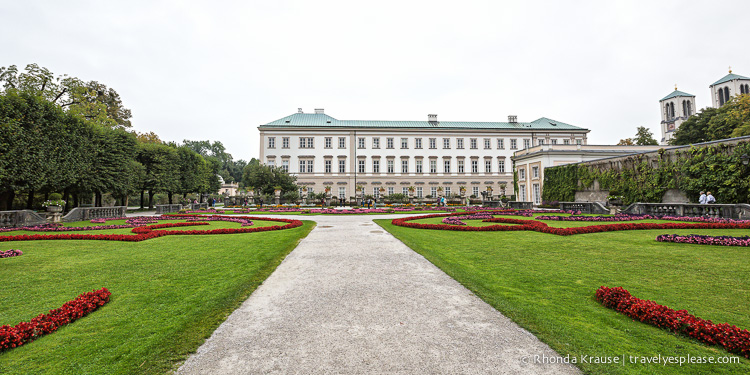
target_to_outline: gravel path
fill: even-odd
[[[363,373],[432,374],[578,374],[578,369],[567,365],[533,364],[533,356],[558,356],[553,350],[482,301],[446,274],[379,227],[371,219],[389,216],[306,216],[297,218],[317,221],[317,226],[282,263],[275,271],[213,334],[177,371],[181,374],[299,374],[322,373],[357,374]]]

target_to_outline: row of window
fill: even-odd
[[[535,204],[541,204],[541,189],[540,184],[532,184],[532,202]],[[518,193],[517,200],[522,201],[526,200],[526,184],[518,184]]]
[[[381,172],[381,163],[379,159],[373,159],[370,172],[366,170],[366,160],[357,160],[357,173],[396,173],[396,165],[395,160],[387,160]],[[467,169],[471,173],[479,173],[479,160],[473,160],[467,165],[464,160],[457,160],[455,172],[452,168],[452,160],[443,160],[441,173],[467,173]],[[438,173],[438,164],[437,160],[431,160],[425,165],[422,160],[415,160],[413,173]],[[303,159],[299,161],[298,173],[313,173],[313,160],[309,159]],[[491,159],[484,159],[483,173],[493,173],[493,163]],[[401,160],[400,173],[411,173],[409,160]],[[333,173],[333,160],[324,160],[324,173]],[[338,159],[338,173],[346,173],[346,167],[347,161],[344,159]],[[501,159],[497,161],[497,173],[505,173],[505,160]],[[286,172],[289,172],[289,160],[282,160],[281,168]],[[268,165],[275,166],[275,160],[268,160]]]
[[[415,197],[420,198],[424,197],[425,190],[422,186],[417,186],[414,193]],[[390,186],[384,188],[385,190],[382,194],[387,196],[395,194],[397,190],[395,187]],[[343,199],[347,199],[346,193],[346,187],[338,187],[338,198]],[[377,198],[381,197],[380,187],[374,186],[372,189],[372,195]],[[429,188],[429,195],[435,198],[438,194],[437,187],[434,186]],[[480,196],[480,191],[478,186],[472,186],[471,195],[478,197]],[[314,189],[312,187],[308,187],[307,193],[303,192],[302,188],[299,189],[300,196],[304,196],[306,194],[310,194],[314,193]],[[451,196],[453,193],[450,186],[445,186],[443,193],[446,196]],[[400,193],[404,195],[408,196],[409,192],[407,187],[402,187]]]
[[[521,181],[526,179],[526,169],[522,168],[518,168],[518,179]],[[532,172],[532,178],[536,179],[539,178],[539,168],[538,166],[534,166],[531,168]]]
[[[675,107],[673,102],[665,104],[665,117],[668,121],[675,119],[676,115],[675,114]],[[683,117],[690,117],[693,113],[692,105],[691,101],[687,100],[682,100]]]
[[[310,149],[314,148],[314,137],[299,137],[299,149]],[[468,138],[468,149],[478,149],[478,144],[479,138]],[[442,149],[451,149],[452,145],[452,138],[442,138]],[[456,149],[465,149],[465,138],[455,138],[455,145]],[[437,149],[438,142],[438,138],[428,138],[428,149]],[[324,148],[328,149],[333,148],[333,137],[324,137]],[[386,137],[386,149],[395,149],[395,138]],[[380,149],[380,137],[371,137],[371,144],[373,149]],[[358,149],[366,149],[366,137],[358,137],[357,142]],[[347,137],[338,137],[338,149],[346,149],[346,143]],[[409,149],[409,138],[400,138],[400,149]],[[423,149],[423,138],[414,138],[414,149]],[[492,138],[482,138],[484,149],[492,149]],[[496,149],[505,149],[505,138],[496,138]],[[276,137],[268,137],[268,148],[272,149],[276,149]],[[282,142],[281,147],[286,149],[290,147],[290,137],[282,137]],[[510,138],[510,149],[518,149],[517,139]],[[531,139],[522,139],[524,149],[531,147]],[[563,139],[563,144],[567,145],[571,144],[571,139]],[[545,144],[545,139],[538,139],[538,144],[541,145]],[[551,144],[558,144],[558,139],[550,139]],[[576,144],[582,144],[582,139],[576,139]]]

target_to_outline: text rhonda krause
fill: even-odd
[[[660,364],[664,366],[669,365],[676,365],[681,366],[687,364],[732,364],[740,362],[739,357],[731,356],[708,357],[700,356],[664,356],[660,354],[653,356],[634,356],[630,355],[610,356],[591,356],[587,355],[577,356],[548,356],[543,354],[541,355],[527,356],[522,358],[522,363],[545,364],[553,364],[557,363],[572,364],[618,364],[622,365],[631,364]]]

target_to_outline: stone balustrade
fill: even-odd
[[[12,227],[33,226],[47,223],[46,218],[31,210],[10,210],[8,211],[0,211],[0,227]]]
[[[529,209],[527,210],[533,209],[533,202],[513,201],[509,201],[508,203],[508,207],[514,209],[525,210]]]
[[[156,205],[156,214],[163,214],[168,213],[177,212],[182,209],[182,205],[180,204],[165,204],[163,205]]]
[[[114,207],[77,207],[73,209],[66,215],[62,219],[63,222],[83,221],[87,220],[105,218],[112,218],[125,217],[127,208],[126,206],[116,206]]]
[[[581,213],[590,214],[609,214],[610,210],[605,207],[605,206],[598,202],[559,202],[560,208],[562,210],[577,211],[581,211]]]
[[[746,220],[750,218],[750,205],[746,204],[704,204],[682,203],[634,203],[623,210],[623,212],[631,214],[667,215],[676,216],[726,218]]]

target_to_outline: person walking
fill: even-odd
[[[699,204],[706,204],[707,202],[707,196],[704,191],[701,191],[700,194],[699,200]]]
[[[710,191],[708,192],[707,193],[706,200],[706,204],[711,204],[716,203],[716,199],[715,198]]]
[[[373,198],[373,209],[376,209],[377,201],[377,199],[375,198]]]

